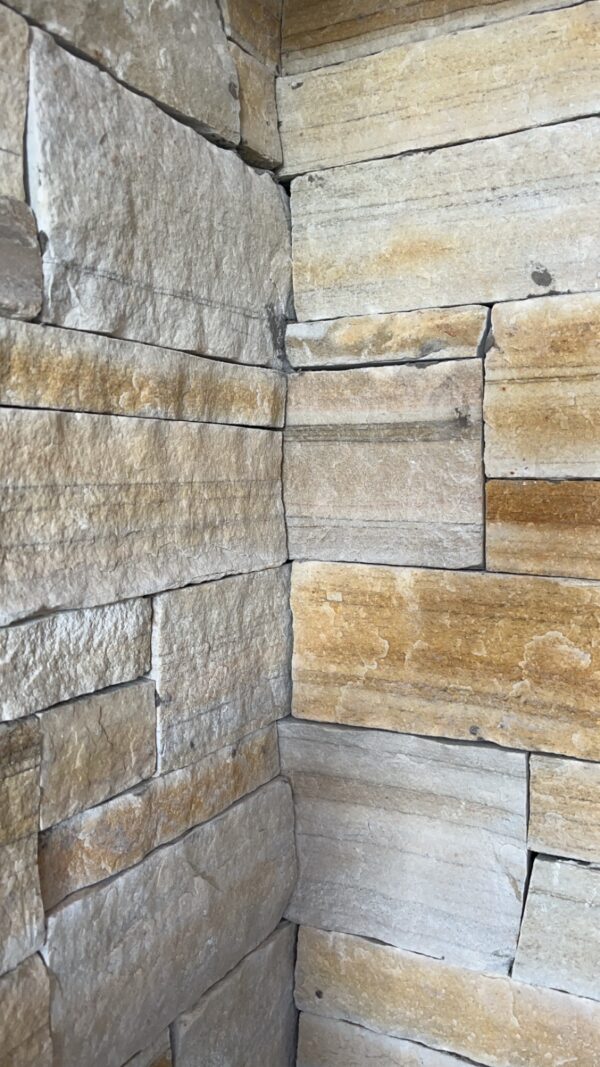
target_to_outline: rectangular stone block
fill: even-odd
[[[237,68],[239,85],[241,134],[240,153],[249,164],[261,167],[275,168],[282,163],[281,141],[279,132],[274,70],[235,44],[231,44],[231,50]]]
[[[600,759],[600,587],[596,584],[548,578],[316,563],[294,565],[292,587],[294,623],[293,710],[296,717],[468,740],[487,740],[503,746],[560,753],[588,759]]]
[[[283,349],[283,325],[290,292],[290,241],[286,196],[269,177],[247,167],[234,153],[217,148],[143,98],[131,92],[91,65],[61,50],[44,34],[34,33],[28,126],[29,185],[39,227],[46,235],[44,320],[58,325],[117,336],[240,362],[273,365]],[[199,56],[190,34],[197,78]],[[162,145],[165,150],[148,152],[148,145]]]
[[[369,315],[309,323],[289,323],[286,334],[286,352],[288,360],[295,368],[341,367],[373,363],[386,363],[423,362],[474,357],[479,354],[487,322],[487,308],[474,306],[463,308],[431,309],[395,314]]]
[[[0,195],[24,200],[23,163],[23,146],[27,100],[29,30],[26,21],[3,5],[0,9]]]
[[[296,974],[296,1003],[301,1010],[345,1020],[388,1035],[414,1041],[462,1056],[488,1067],[539,1067],[543,1063],[573,1063],[580,1067],[596,1067],[600,1035],[600,1004],[555,991],[526,985],[504,977],[482,974],[352,936],[303,928],[299,932],[298,959]]]
[[[293,999],[295,928],[286,924],[279,927],[262,945],[249,955],[219,983],[203,996],[194,1008],[177,1019],[173,1028],[175,1057],[178,1067],[214,1067],[251,1063],[268,1067],[292,1067],[295,1063],[296,1029],[296,1012]]]
[[[42,946],[44,938],[44,917],[37,861],[37,833],[0,846],[0,973],[15,967]]]
[[[16,719],[65,700],[135,678],[147,672],[150,666],[151,624],[152,611],[150,601],[139,600],[78,611],[64,612],[36,619],[0,630],[0,719],[4,721]]]
[[[289,713],[290,696],[291,622],[289,606],[289,571],[288,567],[246,575],[237,575],[220,581],[161,595],[154,600],[153,671],[160,703],[158,709],[160,771],[186,766],[221,747]]]
[[[530,759],[530,790],[529,847],[534,851],[600,863],[600,764],[532,755]]]
[[[0,1044],[3,1067],[52,1067],[53,1061],[49,1022],[49,984],[47,972],[39,956],[32,956],[14,970],[0,977]]]
[[[70,894],[108,878],[138,863],[153,850],[219,814],[236,801],[273,779],[280,772],[276,728],[272,726],[208,756],[189,767],[152,779],[145,785],[83,812],[47,830],[40,839],[39,865],[43,900],[47,911]]]
[[[0,196],[0,318],[8,316],[19,319],[31,319],[36,317],[40,311],[42,303],[42,263],[34,216],[27,204],[8,196]]]
[[[287,553],[280,484],[281,435],[266,430],[73,413],[4,409],[1,416],[2,439],[0,461],[8,475],[2,495],[4,567],[1,623],[49,608],[84,607],[236,572],[282,563]]]
[[[172,1067],[172,1058],[169,1031],[163,1035],[149,1047],[128,1060],[124,1067]]]
[[[274,67],[279,65],[282,10],[282,0],[220,0],[227,34],[242,47],[264,62]]]
[[[422,149],[492,136],[596,113],[600,106],[600,8],[597,1],[566,9],[504,22],[463,33],[446,34],[414,44],[385,49],[375,55],[278,80],[278,104],[283,152],[283,174],[287,176]],[[493,56],[493,75],[489,68]]]
[[[594,478],[600,476],[600,359],[597,342],[600,325],[600,293],[589,293],[497,306],[492,311],[493,346],[486,357],[485,370],[486,471],[489,477],[555,478]]]
[[[527,768],[526,755],[382,732],[288,721],[279,724],[282,770],[294,791],[299,878],[286,914],[298,924],[359,934],[402,948],[489,972],[508,973],[516,952],[527,871],[526,839]]]
[[[414,1043],[378,1034],[370,1030],[339,1020],[330,1019],[302,1012],[299,1021],[299,1039],[297,1067],[364,1067],[372,1062],[378,1067],[460,1067],[464,1062],[451,1055],[424,1047]]]
[[[438,150],[342,167],[295,179],[292,186],[295,303],[298,319],[321,319],[480,302],[488,303],[569,290],[598,289],[596,250],[589,236],[600,223],[600,123],[593,118]],[[494,255],[481,255],[493,236]]]
[[[204,422],[227,423],[261,427],[282,427],[284,419],[285,377],[278,372],[259,367],[245,367],[103,336],[0,319],[0,403],[20,407],[35,407]]]
[[[456,567],[479,566],[483,557],[483,482],[481,448],[482,422],[482,373],[480,361],[471,360],[424,367],[389,367],[304,373],[290,378],[284,449],[284,494],[290,556],[295,558]]]
[[[42,740],[40,829],[44,829],[125,790],[153,774],[156,764],[156,717],[154,685],[146,680],[89,696],[44,712],[39,718]]]
[[[37,833],[39,824],[40,787],[41,738],[38,721],[32,718],[0,726],[0,845],[7,844]]]
[[[56,1060],[64,1067],[121,1067],[128,1057],[158,1037],[177,1014],[190,1009],[200,997],[268,936],[280,919],[295,879],[292,802],[289,787],[280,780],[259,791],[208,824],[194,830],[172,846],[160,849],[138,866],[103,885],[77,895],[50,915],[44,956],[55,981],[51,1021]]]

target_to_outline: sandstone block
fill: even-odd
[[[169,1031],[154,1042],[151,1047],[144,1050],[128,1060],[124,1067],[172,1067],[172,1058]]]
[[[231,44],[231,50],[237,68],[239,85],[241,136],[240,153],[247,162],[256,166],[273,168],[281,164],[282,158],[281,142],[278,124],[277,105],[275,91],[275,74],[273,70],[235,44]]]
[[[279,65],[282,10],[282,0],[221,0],[226,32],[236,42],[258,58],[274,67]]]
[[[345,1020],[391,1036],[411,1040],[462,1056],[488,1067],[540,1067],[540,1063],[576,1063],[578,1067],[596,1067],[600,1035],[600,1006],[592,1001],[573,997],[561,992],[529,986],[503,977],[478,973],[348,935],[301,928],[296,976],[296,1001],[301,1010]]]
[[[590,293],[498,306],[492,310],[494,345],[487,355],[485,368],[486,472],[490,477],[561,478],[592,478],[600,476],[600,358],[598,354],[597,339],[600,322],[600,293]]]
[[[37,862],[37,833],[0,846],[0,973],[13,968],[41,947],[44,939],[44,917]]]
[[[453,1056],[406,1041],[388,1037],[343,1021],[321,1017],[302,1012],[299,1022],[299,1039],[297,1067],[364,1067],[372,1061],[378,1067],[459,1067],[462,1062]]]
[[[51,1038],[49,1028],[49,985],[47,972],[39,956],[32,956],[14,970],[0,977],[0,1045],[3,1057],[3,1067],[52,1067],[53,1062]]]
[[[59,613],[0,630],[0,717],[2,721],[16,719],[65,700],[140,676],[150,669],[151,605],[149,601],[138,600],[80,611]]]
[[[39,824],[39,812],[40,800],[39,787],[41,752],[41,739],[38,722],[34,719],[27,719],[0,726],[0,846],[37,833]]]
[[[274,364],[283,346],[283,323],[290,290],[290,241],[285,195],[267,174],[259,175],[231,153],[217,147],[90,65],[68,54],[37,32],[33,42],[28,132],[29,184],[39,227],[46,233],[44,319],[57,325],[118,336],[240,362]],[[165,152],[148,152],[149,144],[165,145]],[[68,129],[68,137],[56,133]]]
[[[0,195],[24,199],[23,169],[23,145],[27,99],[29,29],[26,22],[10,9],[3,6],[0,10]]]
[[[288,714],[290,701],[291,622],[289,607],[289,571],[288,567],[247,575],[238,575],[194,588],[179,590],[159,596],[154,600],[153,669],[160,701],[158,709],[160,768],[162,772],[185,766],[255,730]]]
[[[32,319],[39,313],[42,302],[42,264],[35,222],[31,209],[19,200],[6,196],[0,196],[0,317],[9,316],[20,319]]]
[[[173,1027],[175,1056],[178,1067],[198,1067],[200,1054],[203,1067],[221,1067],[225,1064],[235,1065],[250,1062],[267,1067],[291,1067],[295,1064],[296,1014],[293,999],[295,928],[287,924],[279,927],[262,945],[249,955],[219,983],[203,996],[194,1008],[177,1019]]]
[[[81,607],[148,593],[173,586],[280,563],[287,557],[280,485],[281,435],[264,430],[73,413],[3,409],[0,460],[8,474],[3,494],[4,517],[3,542],[5,558],[0,621],[5,622],[48,608]]]
[[[297,717],[469,740],[482,739],[513,748],[535,749],[600,760],[600,633],[599,629],[600,591],[598,584],[546,578],[315,563],[294,565],[292,587],[294,623],[293,712]]]
[[[172,846],[160,849],[138,866],[103,885],[75,896],[49,916],[45,958],[56,983],[52,1005],[52,1028],[56,1059],[64,1067],[118,1067],[141,1047],[156,1039],[179,1013],[189,1010],[202,995],[266,938],[280,920],[295,878],[292,805],[289,787],[280,780],[259,791],[208,824],[194,830]]]
[[[600,764],[588,762],[539,756],[533,755],[530,760],[530,792],[529,845],[533,851],[546,853],[594,862],[600,862]]]
[[[156,716],[154,686],[145,680],[89,696],[44,712],[39,718],[42,740],[40,829],[44,829],[131,787],[154,772],[156,761]]]
[[[481,565],[483,553],[483,485],[481,455],[481,364],[477,361],[463,361],[418,368],[407,366],[304,373],[290,378],[285,437],[284,492],[290,553],[291,557],[418,565],[464,567]]]
[[[463,304],[512,300],[555,291],[598,288],[597,261],[590,235],[600,222],[600,142],[598,121],[593,118],[424,153],[342,167],[296,179],[292,186],[295,300],[298,319],[318,319]],[[493,234],[494,255],[481,255],[491,238]]]

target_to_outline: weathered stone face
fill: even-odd
[[[45,255],[45,321],[73,328],[99,332],[247,363],[272,364],[278,360],[290,282],[290,248],[285,197],[269,175],[259,175],[231,153],[218,148],[90,65],[65,53],[41,33],[34,34],[28,127],[29,182],[38,224],[49,239]],[[147,152],[148,144],[165,144],[165,151]],[[59,129],[68,129],[69,137],[56,136]],[[75,171],[70,163],[75,155],[80,162]]]
[[[0,317],[8,316],[20,319],[32,319],[39,313],[42,301],[42,264],[35,222],[31,209],[20,201],[8,196],[0,196]]]
[[[532,755],[530,761],[530,797],[529,840],[532,851],[546,853],[594,862],[600,862],[600,764]]]
[[[246,161],[257,166],[276,167],[282,162],[281,142],[279,133],[275,86],[275,74],[272,68],[267,66],[233,43],[231,49],[238,73],[240,100],[241,141],[240,153]]]
[[[3,721],[16,719],[79,695],[133,679],[150,669],[151,605],[149,601],[138,600],[86,610],[60,613],[0,630],[0,717]]]
[[[430,956],[492,972],[507,973],[514,956],[520,924],[526,869],[527,768],[525,755],[386,733],[289,721],[279,724],[282,770],[291,783],[295,801],[299,879],[286,914],[299,924],[359,934]]]
[[[292,186],[295,301],[298,319],[316,319],[521,298],[556,291],[598,288],[597,259],[589,236],[600,220],[599,173],[600,145],[598,120],[589,119],[426,153],[342,167],[296,179]],[[493,232],[493,255],[481,255]]]
[[[49,1028],[49,984],[46,969],[38,956],[32,956],[17,968],[0,977],[0,1047],[7,1067],[52,1067],[53,1061],[51,1040]]]
[[[28,54],[29,30],[26,21],[3,5],[0,9],[0,195],[24,199],[23,168],[23,144],[27,98]]]
[[[43,952],[56,983],[52,1006],[52,1027],[56,1056],[63,1067],[118,1067],[139,1048],[159,1035],[178,1013],[190,1009],[204,992],[266,938],[281,917],[295,878],[292,805],[289,787],[278,780],[173,845],[159,850],[131,871],[71,899],[48,917],[48,940]]]
[[[220,0],[227,33],[239,44],[262,61],[273,66],[279,65],[282,7],[282,0]]]
[[[303,1012],[299,1021],[299,1039],[297,1067],[364,1067],[372,1061],[379,1067],[459,1067],[463,1061],[445,1053],[428,1049],[413,1043],[385,1036],[343,1021],[325,1018]]]
[[[44,938],[44,918],[37,862],[37,834],[0,846],[0,966],[0,974],[15,967],[42,946]]]
[[[397,367],[306,373],[290,378],[285,437],[284,491],[290,555],[296,558],[457,567],[480,566],[483,554],[483,484],[481,458],[481,364],[477,361],[461,361],[421,368]]]
[[[41,739],[38,721],[34,719],[28,719],[0,726],[0,846],[37,833],[39,822],[39,808],[40,804],[39,785],[41,753]]]
[[[224,1064],[243,1064],[251,1056],[252,1062],[265,1067],[293,1067],[295,1059],[296,1012],[293,999],[295,928],[287,924],[280,927],[257,949],[248,956],[217,985],[203,996],[194,1008],[177,1019],[174,1026],[174,1045],[176,1060],[180,1067],[196,1067],[200,1049],[203,1067],[219,1067]]]
[[[172,1059],[169,1033],[167,1032],[149,1047],[127,1061],[124,1067],[172,1067]]]
[[[600,693],[600,588],[594,583],[500,575],[313,563],[294,565],[292,587],[294,623],[293,712],[297,717],[470,740],[483,739],[514,748],[536,749],[591,759],[600,759],[599,701]]]

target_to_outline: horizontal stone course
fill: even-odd
[[[19,319],[33,319],[39,314],[42,303],[42,263],[37,234],[35,219],[28,205],[12,197],[0,195],[0,319],[7,316]]]
[[[15,969],[0,977],[0,1046],[5,1067],[53,1067],[54,1063],[49,1025],[49,1006],[50,992],[47,972],[39,956],[32,956]]]
[[[600,863],[600,763],[532,755],[530,759],[530,793],[529,846],[532,851]]]
[[[341,1020],[330,1019],[303,1012],[300,1017],[297,1067],[364,1067],[372,1061],[379,1067],[458,1067],[464,1062],[451,1055],[421,1046],[415,1043],[385,1036]]]
[[[0,9],[0,195],[24,199],[23,164],[23,145],[27,99],[28,53],[29,29],[24,19],[3,5]]]

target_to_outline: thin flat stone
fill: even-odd
[[[31,319],[36,317],[40,311],[42,303],[42,263],[35,220],[30,208],[19,200],[6,196],[0,196],[0,318],[7,316],[19,319]]]
[[[532,755],[530,761],[530,793],[529,846],[532,851],[600,863],[600,764],[589,762]]]
[[[237,70],[239,83],[241,134],[240,153],[245,160],[252,165],[271,168],[279,166],[282,161],[281,141],[279,132],[275,85],[275,74],[272,68],[267,66],[235,44],[230,45]]]
[[[378,1067],[460,1067],[464,1062],[451,1055],[424,1047],[411,1042],[385,1036],[341,1020],[330,1019],[304,1012],[300,1016],[297,1067],[364,1067],[372,1062]]]
[[[53,1067],[52,1045],[49,1027],[49,1008],[50,992],[47,972],[39,956],[32,956],[17,968],[0,977],[0,1046],[5,1067]]]
[[[26,22],[3,4],[0,8],[0,196],[8,196],[24,200],[23,163],[23,146],[27,100],[29,28]]]

